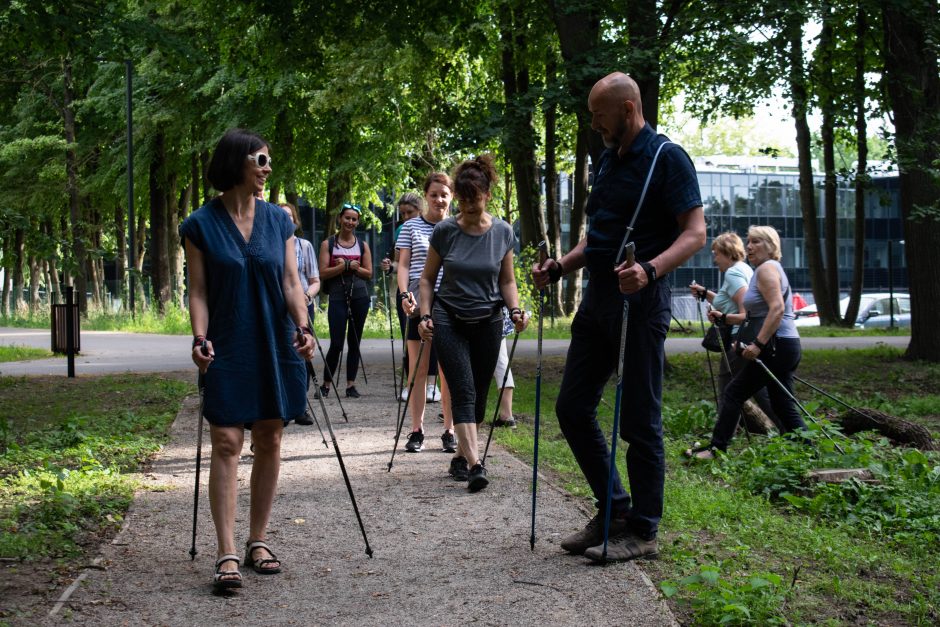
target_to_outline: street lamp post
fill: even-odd
[[[893,252],[892,241],[890,238],[887,243],[888,249],[888,257],[887,261],[888,269],[889,310],[890,314],[889,329],[895,328],[894,309],[893,271]]]

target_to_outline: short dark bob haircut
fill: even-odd
[[[227,131],[219,140],[214,150],[207,172],[207,178],[214,189],[220,192],[227,191],[242,183],[246,157],[256,152],[262,148],[270,148],[270,144],[258,134],[250,130],[235,128]]]

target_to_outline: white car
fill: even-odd
[[[891,294],[887,293],[861,294],[858,316],[854,326],[861,327],[887,327],[890,323],[890,304]],[[905,292],[894,292],[894,314],[896,327],[910,326],[910,295]],[[796,326],[819,326],[820,323],[815,303],[794,312]],[[840,300],[840,314],[844,316],[850,299],[846,297]]]

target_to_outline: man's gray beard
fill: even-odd
[[[604,139],[603,142],[606,148],[611,149],[612,149],[618,146],[618,142],[612,139],[608,140]]]

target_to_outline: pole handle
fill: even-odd
[[[546,240],[542,240],[537,244],[539,256],[539,265],[542,266],[549,257],[549,253],[548,244]]]
[[[634,265],[635,261],[635,244],[632,240],[625,245],[623,250],[624,254],[624,260],[627,267]]]

